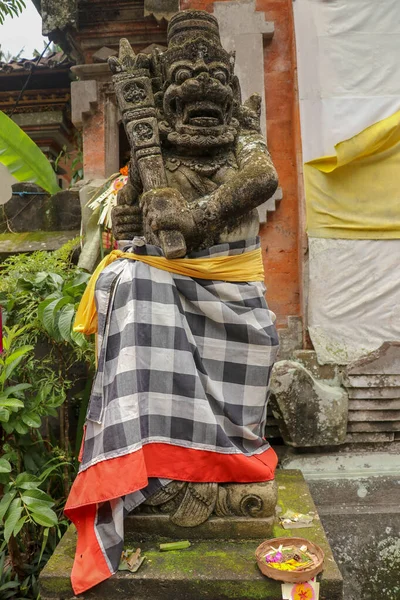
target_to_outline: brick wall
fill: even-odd
[[[301,155],[298,110],[295,47],[292,7],[292,0],[257,0],[255,9],[265,12],[266,20],[275,22],[275,31],[273,39],[264,45],[267,125],[268,146],[278,172],[280,185],[283,191],[283,199],[278,205],[277,211],[268,215],[268,221],[260,230],[266,274],[267,296],[270,307],[277,315],[278,326],[286,326],[287,316],[301,316],[301,260],[302,236],[299,227],[299,218],[302,219],[301,182]],[[212,12],[214,3],[207,0],[181,0],[181,9],[201,9]]]

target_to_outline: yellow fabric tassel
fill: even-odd
[[[95,305],[95,285],[100,274],[105,268],[116,260],[122,258],[140,261],[158,269],[193,278],[221,281],[238,282],[264,281],[264,273],[261,249],[257,249],[237,255],[199,258],[168,259],[164,257],[156,256],[140,255],[129,252],[125,253],[119,250],[114,250],[103,259],[94,272],[88,284],[80,303],[76,316],[73,329],[77,332],[88,334],[97,333],[97,315]]]

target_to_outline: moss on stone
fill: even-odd
[[[255,551],[261,540],[228,541],[224,540],[200,540],[192,543],[191,547],[185,550],[160,553],[159,542],[164,540],[152,538],[137,544],[147,558],[137,573],[118,572],[115,577],[96,588],[95,598],[101,599],[135,595],[139,599],[169,597],[170,592],[178,600],[190,598],[265,600],[275,600],[280,597],[280,584],[263,576],[256,565]],[[69,577],[71,571],[76,541],[76,531],[72,526],[65,535],[53,556],[42,572],[40,580],[43,599],[61,599],[73,597]],[[300,536],[319,544],[327,554],[321,589],[328,600],[340,600],[342,580],[320,523],[317,517],[314,526],[306,529],[285,530],[278,525],[274,526],[274,537]],[[289,509],[306,513],[316,510],[305,482],[299,471],[278,470],[276,478],[278,486],[279,504],[283,511]]]
[[[75,237],[79,236],[79,232],[73,230],[69,231],[41,231],[17,233],[0,233],[0,257],[15,253],[32,252],[38,250],[53,250],[57,249]]]

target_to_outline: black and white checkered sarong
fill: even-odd
[[[88,411],[84,448],[80,473],[99,462],[136,452],[148,444],[160,443],[223,454],[255,455],[266,451],[268,444],[264,438],[269,379],[278,348],[278,339],[274,324],[274,315],[269,311],[264,297],[265,287],[262,282],[238,283],[193,279],[157,269],[139,261],[121,258],[108,266],[100,275],[96,285],[99,360]],[[166,483],[167,479],[149,478],[148,486],[121,498],[97,504],[96,535],[111,572],[117,571],[123,544],[123,517]],[[221,245],[193,254],[192,258],[241,254],[260,247],[257,239]],[[152,245],[134,249],[135,253],[143,253],[162,256],[161,250]]]

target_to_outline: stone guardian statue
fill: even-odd
[[[279,345],[273,317],[266,304],[257,207],[273,195],[278,178],[259,128],[260,98],[254,95],[242,105],[239,82],[234,73],[234,57],[221,47],[217,19],[202,10],[176,13],[168,26],[168,48],[164,53],[134,54],[127,40],[121,40],[119,58],[109,58],[117,100],[132,151],[127,185],[121,190],[112,216],[114,236],[127,246],[106,257],[93,276],[77,313],[76,330],[98,334],[98,365],[88,409],[81,466],[66,506],[66,513],[78,527],[78,544],[72,576],[73,589],[77,595],[116,572],[123,547],[123,518],[132,511],[169,514],[175,526],[197,527],[213,516],[222,517],[273,519],[276,500],[274,477],[277,458],[264,436],[270,375]]]

